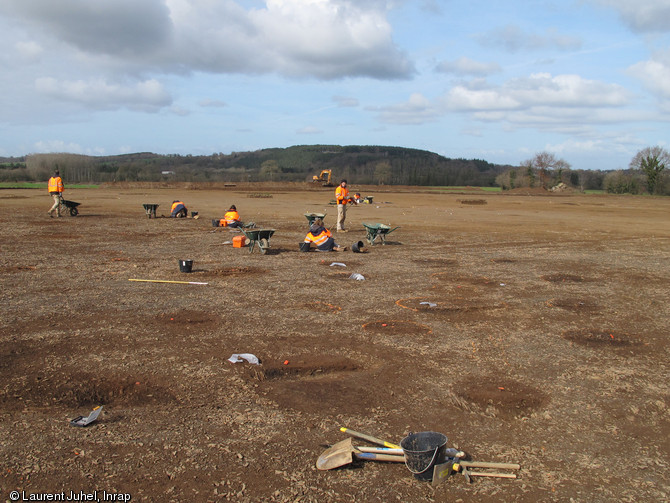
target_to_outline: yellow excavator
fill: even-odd
[[[331,180],[332,174],[332,170],[328,169],[326,170],[322,170],[318,176],[314,175],[312,179],[312,183],[321,183],[325,187],[333,187],[334,185]]]

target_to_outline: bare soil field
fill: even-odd
[[[670,378],[669,371],[670,198],[477,193],[447,194],[403,187],[352,187],[374,201],[348,210],[348,233],[333,234],[346,247],[366,237],[362,221],[401,227],[363,253],[301,253],[298,247],[309,228],[304,213],[327,211],[326,225],[334,229],[333,189],[314,190],[297,184],[211,188],[119,186],[65,190],[66,199],[81,203],[78,217],[48,218],[51,200],[44,190],[0,190],[0,468],[0,496],[9,502],[11,490],[34,500],[48,493],[130,494],[132,501],[403,502],[593,502],[670,500]],[[360,461],[326,472],[314,466],[325,446],[346,438],[342,425],[398,444],[409,432],[436,431],[448,436],[448,446],[464,450],[470,460],[519,463],[518,479],[478,478],[469,483],[458,473],[436,488],[414,478],[404,464]],[[211,225],[233,203],[244,220],[275,230],[267,255],[226,244],[239,232]],[[143,203],[159,204],[159,217],[179,197],[199,219],[146,218]],[[86,428],[72,427],[69,420],[104,405],[100,418]],[[228,362],[234,353],[254,353],[262,364]],[[179,271],[178,259],[194,260],[190,275]],[[132,279],[199,282],[207,285],[128,281]],[[365,276],[363,282],[349,278],[353,272]]]

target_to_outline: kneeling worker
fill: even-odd
[[[176,218],[183,218],[187,217],[188,211],[183,202],[178,200],[174,200],[172,204],[171,209],[171,217]]]
[[[339,246],[335,241],[330,231],[324,227],[322,219],[316,218],[310,228],[309,232],[306,236],[304,240],[305,243],[313,243],[317,246],[317,251],[343,251],[346,249]]]
[[[241,219],[240,221],[240,216],[236,209],[236,205],[231,205],[230,209],[224,214],[224,218],[227,227],[233,227],[231,228],[240,227],[243,225]]]

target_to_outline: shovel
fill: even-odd
[[[382,454],[371,452],[360,452],[357,448],[353,446],[352,439],[348,438],[333,445],[322,453],[316,461],[316,467],[320,470],[329,470],[352,463],[354,456],[358,459],[397,462],[405,462],[404,455],[398,455]]]
[[[462,472],[468,482],[471,482],[471,477],[477,476],[482,477],[489,477],[515,479],[517,478],[516,474],[484,472],[478,472],[470,470],[470,468],[483,468],[506,469],[519,470],[521,465],[513,463],[498,463],[486,462],[462,461],[456,458],[455,460],[451,460],[441,464],[434,466],[432,485],[435,487],[441,483],[453,473]]]

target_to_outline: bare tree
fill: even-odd
[[[280,169],[277,160],[266,160],[261,164],[261,168],[260,172],[261,176],[273,182],[274,175],[281,173],[281,169]]]
[[[564,160],[556,157],[555,154],[544,151],[539,153],[538,153],[532,158],[522,163],[522,166],[527,166],[538,171],[541,185],[546,188],[548,181],[549,173],[554,171],[556,180],[561,181],[562,177],[562,173],[570,168],[570,164]]]
[[[392,169],[390,163],[386,161],[383,161],[376,164],[374,175],[377,181],[377,183],[382,185],[387,184],[391,182]]]
[[[633,158],[630,163],[629,168],[641,170],[647,176],[647,189],[650,194],[655,194],[661,174],[665,168],[666,164],[670,163],[670,153],[659,146],[647,147],[639,151]]]

